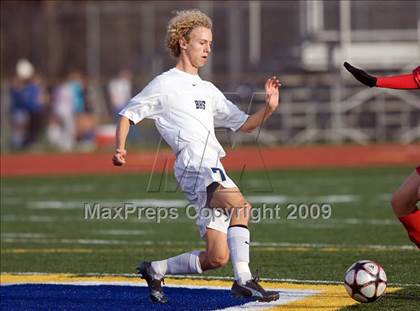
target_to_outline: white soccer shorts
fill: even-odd
[[[203,167],[198,170],[191,170],[187,168],[175,167],[175,175],[182,190],[190,203],[194,205],[195,209],[195,220],[201,237],[204,237],[208,228],[210,228],[227,234],[227,230],[229,226],[230,220],[228,216],[219,210],[210,209],[207,205],[207,187],[214,182],[221,184],[225,188],[237,188],[237,185],[233,181],[226,173],[221,163],[216,167]]]

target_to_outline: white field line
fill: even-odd
[[[260,203],[271,204],[298,203],[314,203],[318,204],[327,203],[346,203],[359,202],[363,199],[360,196],[351,194],[331,194],[333,195],[309,197],[311,196],[296,196],[274,195],[247,195],[245,196],[247,200],[254,204]],[[83,207],[83,201],[59,201],[55,200],[49,201],[39,201],[28,203],[27,199],[17,196],[11,196],[5,191],[6,197],[0,201],[4,204],[12,204],[25,203],[27,208],[36,209],[75,209]],[[104,206],[120,206],[126,203],[128,203],[139,206],[154,207],[184,207],[189,203],[185,200],[179,199],[162,199],[152,198],[143,200],[136,199],[132,199],[117,201],[103,201],[97,202]],[[390,201],[390,194],[385,193],[374,196],[376,201]],[[82,187],[73,187],[70,192],[92,192],[93,189]],[[92,204],[95,202],[85,202]],[[62,191],[61,187],[59,190]]]
[[[83,209],[87,203],[91,208],[96,202],[102,207],[137,206],[142,207],[160,207],[164,208],[175,207],[186,207],[188,204],[188,202],[184,200],[180,200],[150,199],[141,200],[137,199],[126,199],[128,200],[114,201],[87,201],[89,200],[81,201],[45,201],[27,202],[25,207],[32,209]]]
[[[400,223],[395,219],[372,219],[366,218],[368,219],[348,218],[344,218],[340,219],[328,219],[320,221],[315,222],[308,219],[307,221],[303,220],[298,224],[306,226],[309,224],[318,225],[377,225],[381,226],[396,225],[400,226]],[[270,223],[274,220],[265,220],[267,221],[263,221],[263,223]]]
[[[302,284],[343,284],[343,281],[329,280],[308,280],[302,279],[280,278],[260,278],[261,281],[272,282],[280,282]],[[223,280],[232,281],[234,277],[222,276],[215,276],[193,275],[168,275],[168,278],[179,279],[186,279],[209,280]],[[132,273],[115,274],[111,273],[84,273],[82,274],[77,274],[78,277],[118,277],[139,278],[138,274]],[[4,271],[0,273],[2,275],[12,274],[10,275],[46,275],[55,274],[57,273],[39,272],[4,272]],[[403,287],[420,287],[420,283],[391,283],[387,283],[388,286]],[[145,286],[145,283],[140,283]],[[140,284],[136,282],[135,282],[135,284]]]
[[[204,242],[172,241],[168,240],[164,241],[160,240],[158,241],[146,240],[140,241],[118,240],[94,239],[53,239],[55,238],[47,239],[43,239],[37,238],[31,239],[7,237],[5,238],[2,237],[1,241],[7,243],[30,243],[48,244],[52,243],[65,244],[98,245],[175,245],[204,245]],[[414,245],[369,245],[371,244],[364,245],[338,244],[316,243],[301,243],[279,242],[265,242],[251,241],[251,246],[258,247],[285,248],[312,248],[314,249],[319,248],[323,249],[327,248],[330,249],[360,249],[383,250],[418,250]]]
[[[67,285],[90,286],[110,285],[119,286],[130,286],[143,287],[147,287],[147,284],[143,282],[140,282],[140,278],[139,281],[82,281],[78,281],[74,282],[70,281],[62,281],[57,282],[55,281],[46,281],[41,284],[61,285]],[[182,284],[178,285],[174,284],[165,284],[165,287],[187,288],[202,289],[207,289],[224,290],[231,288],[227,286],[215,286],[193,285],[186,285]],[[24,285],[40,284],[39,282],[33,282],[30,281],[26,282],[22,282],[10,283],[0,284],[5,286],[12,285],[19,285],[26,284]]]
[[[113,282],[99,282],[87,281],[73,282],[69,281],[57,282],[56,282],[47,281],[40,284],[59,285],[74,285],[83,286],[102,285],[106,285],[127,286],[136,286],[143,287],[148,286],[144,283],[123,281],[117,282],[119,281]],[[1,286],[22,285],[38,285],[41,283],[37,282],[25,281],[26,282],[6,283],[2,283]]]
[[[347,203],[356,202],[360,201],[360,197],[356,195],[329,195],[327,196],[321,196],[313,198],[308,198],[309,203],[310,202],[319,203]]]
[[[321,291],[309,290],[295,290],[277,289],[273,289],[279,292],[280,296],[278,300],[270,302],[255,302],[257,301],[250,302],[240,305],[216,310],[219,311],[227,311],[248,310],[257,311],[271,309],[282,305],[286,305],[290,303],[304,299],[304,298],[318,294]]]
[[[115,221],[117,220],[89,219],[84,219],[81,215],[80,217],[68,216],[52,216],[30,215],[19,216],[12,214],[14,215],[5,215],[1,216],[1,222],[23,222],[46,223],[53,223],[70,222],[103,221]],[[140,224],[141,223],[156,223],[155,219],[135,218],[134,216],[127,219],[122,220],[118,220],[121,224],[132,223]],[[169,221],[179,223],[194,223],[190,220],[186,218],[182,219],[167,220]],[[113,224],[118,223],[117,221]]]
[[[368,219],[348,218],[344,218],[342,219],[329,219],[333,222],[337,224],[354,225],[362,224],[377,225],[401,225],[394,219],[372,219],[366,218]]]
[[[394,219],[370,219],[346,218],[334,219],[334,218],[322,220],[312,220],[310,219],[302,220],[298,223],[294,220],[289,220],[282,218],[284,219],[262,219],[258,222],[251,219],[250,223],[257,223],[273,225],[282,224],[291,224],[298,227],[302,226],[304,228],[312,226],[311,228],[314,229],[333,228],[342,225],[363,225],[386,226],[400,226],[400,223]],[[6,214],[1,217],[1,222],[24,222],[24,221],[40,223],[75,222],[94,221],[98,219],[84,219],[83,217],[65,216],[50,216],[32,215],[18,216],[14,214]],[[134,215],[126,219],[120,221],[132,223],[156,223],[155,219],[138,218]],[[161,220],[162,222],[183,223],[189,223],[194,224],[193,220],[189,219],[184,215],[180,215],[180,217],[176,219]],[[114,221],[108,219],[107,221]]]
[[[13,239],[19,240],[20,239],[26,239],[30,240],[42,238],[47,238],[52,235],[50,235],[42,233],[34,233],[28,232],[30,233],[10,232],[6,232],[1,235],[2,241],[4,240]],[[96,233],[102,235],[106,235],[127,236],[137,236],[141,235],[150,234],[154,231],[151,230],[96,230],[98,231],[94,231],[91,233]]]
[[[195,243],[180,241],[152,241],[148,240],[144,241],[137,241],[115,240],[93,239],[53,239],[31,239],[9,238],[4,238],[2,237],[1,241],[7,243],[28,243],[49,244],[53,243],[64,244],[69,244],[92,245],[141,245],[145,246],[150,245],[191,245],[204,244],[203,242],[199,243]]]
[[[3,239],[4,238],[9,239],[7,238],[14,239],[33,239],[46,238],[47,236],[47,234],[39,233],[28,233],[10,232],[6,232],[1,235],[2,241]]]
[[[135,236],[149,234],[153,233],[153,231],[151,230],[121,230],[112,229],[108,230],[97,230],[92,232],[95,233],[103,235],[113,235],[120,236],[120,235],[124,236],[131,235]]]
[[[174,207],[181,208],[185,207],[189,204],[186,200],[176,199],[126,199],[128,200],[114,201],[79,201],[58,201],[54,200],[48,201],[43,201],[27,202],[25,207],[32,209],[83,209],[86,203],[91,206],[95,203],[101,204],[99,206],[114,207],[127,205],[143,207]],[[246,199],[252,203],[280,204],[296,202],[308,202],[320,204],[327,203],[345,203],[356,202],[360,200],[359,196],[353,195],[333,195],[313,197],[295,197],[280,195],[266,195],[262,196],[247,196]]]
[[[278,242],[251,242],[251,246],[268,247],[289,247],[324,248],[342,248],[349,249],[358,248],[378,250],[417,250],[416,246],[408,245],[360,245],[333,244],[321,243],[300,243]]]
[[[260,196],[255,195],[251,196],[246,196],[246,200],[250,202],[251,203],[257,203],[276,204],[281,204],[286,203],[291,200],[291,197],[282,195],[268,195]]]
[[[337,228],[341,228],[342,226],[337,224],[329,223],[290,223],[290,226],[294,228],[311,229],[316,229],[314,230],[320,229],[318,230]]]

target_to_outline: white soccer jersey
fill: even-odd
[[[198,168],[204,166],[216,166],[220,158],[226,155],[215,135],[214,127],[225,127],[235,131],[239,129],[249,116],[232,103],[210,82],[202,80],[198,75],[189,74],[174,67],[155,78],[138,94],[130,100],[128,104],[119,114],[136,123],[145,118],[153,119],[159,132],[175,153],[177,158],[177,166],[181,167]]]
[[[207,207],[207,186],[214,182],[218,182],[226,188],[237,188],[235,184],[226,173],[219,159],[226,155],[216,137],[214,127],[221,127],[229,128],[234,131],[238,130],[249,116],[240,110],[232,103],[211,83],[203,80],[197,75],[189,74],[178,69],[174,68],[154,78],[139,94],[130,100],[128,104],[119,114],[136,123],[145,118],[153,119],[158,130],[164,139],[169,144],[176,155],[176,160],[174,165],[175,175],[188,200],[195,206],[197,213],[196,221],[201,237],[205,235],[207,228],[209,228],[226,233],[230,222],[223,213],[217,217],[207,217],[202,213]]]

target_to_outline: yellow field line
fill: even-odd
[[[339,247],[341,248],[335,247],[298,247],[300,246],[292,247],[288,247],[284,246],[278,247],[252,246],[254,250],[269,252],[278,252],[279,250],[289,252],[313,252],[315,248],[319,252],[331,253],[340,252],[349,252],[358,251],[362,252],[366,251],[383,252],[393,252],[393,249],[385,249],[387,248],[382,249],[378,248],[378,249],[373,248],[361,247]],[[414,249],[410,249],[400,250],[401,251],[416,251],[415,247]]]
[[[269,310],[322,310],[324,311],[335,310],[358,303],[348,296],[344,288],[341,284],[330,285],[320,284],[299,284],[280,282],[261,282],[262,286],[268,289],[301,290],[310,290],[319,291],[319,293],[288,304],[279,306]],[[18,274],[4,273],[0,275],[0,284],[36,283],[85,282],[96,282],[100,283],[117,282],[124,282],[143,283],[144,281],[138,278],[123,276],[83,276],[75,274]],[[190,285],[203,286],[230,287],[232,283],[229,281],[218,280],[184,279],[166,278],[165,283],[169,285],[182,285],[186,286]],[[387,292],[395,292],[401,288],[387,288]]]
[[[42,253],[93,253],[93,252],[97,253],[101,252],[102,253],[107,253],[124,252],[124,250],[107,248],[108,249],[103,249],[81,248],[4,248],[0,250],[1,254],[19,254]],[[171,248],[172,251],[183,251],[186,249],[179,247]],[[145,249],[144,251],[146,252],[149,250]]]
[[[4,249],[0,251],[3,253],[19,254],[30,253],[91,253],[95,251],[96,250],[84,248],[45,248],[41,249],[35,248],[18,248],[16,249]]]

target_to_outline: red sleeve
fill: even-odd
[[[419,66],[413,70],[413,75],[414,79],[417,84],[418,88],[420,88],[420,66]]]
[[[420,65],[410,74],[405,74],[396,76],[382,77],[378,77],[376,85],[377,87],[397,89],[415,89],[420,88]]]

